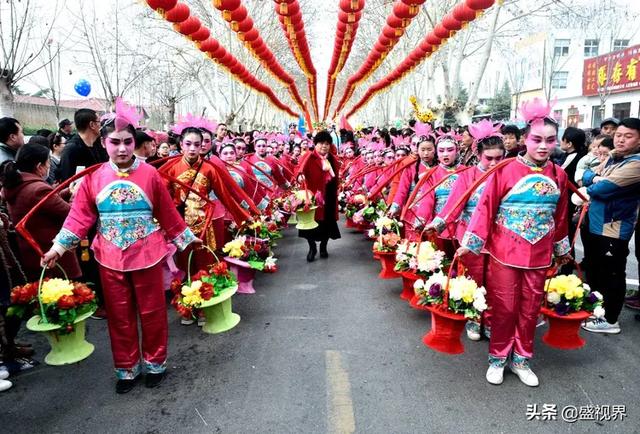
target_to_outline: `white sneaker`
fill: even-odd
[[[184,326],[191,325],[195,322],[194,321],[193,319],[186,319],[182,318],[181,321],[181,325],[186,325]]]
[[[488,382],[495,385],[499,385],[503,383],[504,366],[490,365],[486,373],[486,378]]]
[[[615,334],[619,334],[621,331],[621,329],[618,322],[612,324],[608,323],[605,319],[601,318],[597,318],[586,322],[581,327],[585,330],[594,333]]]
[[[10,376],[9,372],[5,366],[0,366],[0,380],[5,380]]]
[[[480,325],[477,323],[472,321],[468,321],[465,326],[466,331],[467,335],[468,338],[473,341],[479,341],[481,338],[480,329]]]
[[[206,322],[206,318],[204,317],[199,317],[197,321],[197,323],[198,327],[202,327],[204,326]]]
[[[531,387],[535,387],[539,385],[539,381],[537,376],[530,368],[527,364],[523,367],[516,367],[512,364],[510,364],[510,368],[513,373],[517,375],[522,382],[526,385]]]
[[[10,389],[12,386],[12,382],[4,379],[3,379],[1,380],[0,381],[0,392]]]

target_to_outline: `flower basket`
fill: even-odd
[[[317,207],[313,206],[306,210],[300,210],[296,211],[296,219],[297,221],[296,228],[300,230],[309,230],[317,228],[319,226],[315,219],[315,211]]]
[[[66,333],[61,333],[62,326],[47,323],[43,323],[41,315],[35,315],[27,322],[26,327],[31,331],[44,333],[49,343],[51,348],[50,352],[46,355],[44,360],[47,365],[58,366],[76,363],[85,359],[93,353],[94,349],[94,345],[86,341],[86,320],[94,313],[94,309],[75,318],[73,331]]]
[[[89,357],[94,351],[94,345],[86,341],[86,321],[96,310],[95,294],[85,285],[69,281],[63,269],[58,265],[66,279],[53,279],[45,281],[44,276],[47,267],[43,268],[38,284],[37,298],[40,314],[30,318],[26,325],[30,331],[45,333],[51,349],[45,358],[47,365],[57,366],[76,363]]]
[[[413,284],[417,296],[410,301],[412,306],[422,306],[431,312],[432,325],[431,329],[423,338],[423,343],[436,351],[448,354],[459,354],[464,352],[464,347],[460,338],[466,323],[469,319],[478,319],[487,307],[485,297],[486,291],[472,280],[464,276],[464,269],[458,264],[458,276],[452,279],[452,274],[456,269],[455,265],[459,258],[455,256],[452,262],[447,277],[440,273],[436,273],[425,282],[420,279]]]
[[[378,276],[381,279],[394,279],[402,276],[394,270],[395,264],[395,252],[388,252],[378,251],[377,254],[379,258],[381,266],[381,270]]]
[[[547,331],[542,338],[543,342],[551,347],[564,350],[578,349],[584,346],[586,342],[579,334],[580,327],[583,321],[587,319],[591,314],[588,312],[582,311],[571,313],[567,315],[559,315],[554,310],[547,307],[542,307],[541,312],[547,319],[549,326]]]
[[[583,282],[580,276],[572,275],[558,275],[547,280],[545,286],[545,298],[541,311],[549,321],[549,327],[543,338],[543,342],[552,347],[565,350],[582,348],[585,344],[585,340],[580,337],[579,332],[581,323],[592,315],[599,318],[604,316],[604,310],[602,306],[602,295],[595,291],[591,291],[590,286]],[[582,275],[581,268],[577,266],[578,274]],[[555,274],[555,270],[551,269],[551,275]]]
[[[196,316],[193,311],[203,311],[205,319],[205,323],[202,328],[203,332],[212,334],[224,332],[236,326],[240,320],[240,316],[232,312],[231,297],[236,293],[238,286],[236,278],[227,268],[227,262],[220,262],[216,254],[208,247],[202,246],[211,252],[217,262],[211,266],[208,271],[202,270],[191,276],[191,263],[194,250],[190,252],[188,260],[188,270],[187,281],[183,284],[176,280],[172,285],[172,289],[176,294],[172,301],[172,303],[183,317],[192,318]]]
[[[234,266],[239,264],[243,267],[247,266],[255,270],[267,273],[275,273],[278,269],[276,263],[277,259],[273,255],[268,239],[264,239],[242,235],[231,241],[226,243],[222,250],[226,255],[225,260],[229,258],[239,261]],[[241,271],[242,277],[238,274],[239,270],[234,267],[234,271],[241,282],[247,278],[245,270]],[[238,292],[243,293],[244,289],[242,284]],[[250,277],[252,281],[255,273],[253,273]],[[230,265],[232,261],[227,261]]]
[[[243,294],[253,294],[256,292],[253,286],[256,270],[247,262],[227,256],[224,259],[229,265],[231,269],[237,277],[238,281],[238,287],[237,292]]]
[[[414,273],[408,271],[404,271],[399,273],[402,277],[403,287],[400,296],[401,299],[411,302],[415,295],[414,288],[414,284],[420,277]]]

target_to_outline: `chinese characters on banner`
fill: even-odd
[[[584,60],[583,79],[583,96],[593,96],[598,95],[598,92],[616,93],[632,90],[640,89],[640,45],[636,45],[622,50]]]

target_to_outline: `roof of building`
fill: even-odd
[[[109,103],[106,100],[97,98],[85,98],[83,99],[63,100],[59,100],[59,105],[60,107],[73,109],[88,108],[92,109],[98,112],[104,112]],[[20,103],[44,106],[54,106],[54,100],[46,98],[22,95],[17,95],[13,98],[16,103]]]

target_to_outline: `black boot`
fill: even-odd
[[[309,251],[307,255],[307,261],[310,262],[314,262],[317,251],[317,250],[315,242],[316,241],[308,240],[309,247]]]
[[[161,373],[147,373],[145,377],[145,387],[150,388],[154,388],[156,387],[162,382],[166,375],[166,371]]]
[[[119,379],[116,383],[116,393],[119,394],[125,394],[131,391],[134,387],[137,381],[137,377],[134,379]]]
[[[328,240],[325,240],[320,242],[320,257],[323,258],[328,258],[329,254],[328,256],[327,248]]]

